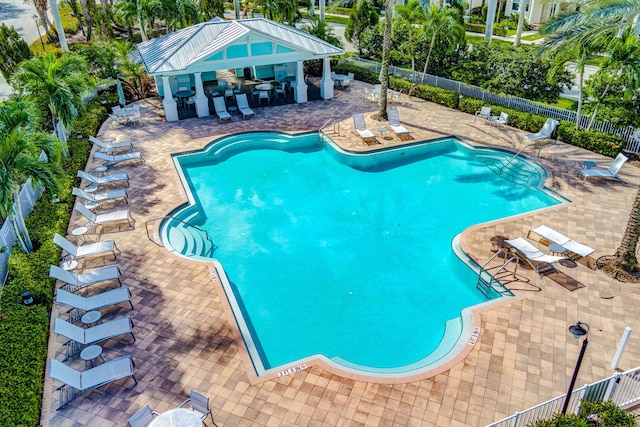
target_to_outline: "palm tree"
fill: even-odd
[[[418,0],[409,0],[408,4],[403,4],[397,5],[395,9],[396,15],[396,19],[406,25],[408,29],[408,34],[409,52],[411,57],[412,73],[413,79],[415,82],[415,58],[413,42],[413,34],[417,24],[419,24],[423,22],[425,18],[425,14]]]
[[[166,24],[167,30],[168,33],[183,28],[190,26],[198,22],[199,18],[199,11],[197,5],[190,0],[160,0],[160,11],[159,18],[163,19]]]
[[[385,23],[383,41],[383,49],[380,75],[381,87],[379,107],[379,111],[377,115],[378,120],[387,120],[387,93],[389,77],[389,69],[391,45],[392,13],[394,9],[395,0],[384,0],[383,5],[385,9]]]
[[[440,36],[450,45],[464,38],[464,28],[460,23],[458,9],[451,7],[442,7],[435,5],[431,5],[426,11],[426,22],[423,29],[427,38],[430,38],[429,48],[423,72],[422,81],[424,80],[424,76],[427,72],[428,67],[433,49],[436,42],[436,37]]]
[[[113,42],[113,46],[116,53],[116,66],[118,70],[118,74],[121,79],[127,82],[133,91],[135,92],[138,99],[143,98],[145,94],[144,81],[146,74],[143,64],[133,61],[129,58],[129,54],[136,48],[133,43],[125,39]]]
[[[340,38],[333,33],[333,29],[326,21],[322,20],[313,20],[311,24],[302,28],[306,32],[333,45],[341,48],[342,46]]]
[[[36,131],[40,120],[37,108],[34,104],[24,101],[9,101],[0,107],[0,216],[5,220],[9,220],[13,227],[19,244],[24,252],[29,252],[33,249],[22,213],[19,196],[20,187],[29,177],[34,185],[41,185],[52,194],[59,194],[59,179],[63,174],[58,164],[60,151],[58,142],[55,137],[47,133]],[[48,162],[40,160],[40,156],[43,151],[48,156]]]
[[[141,35],[142,41],[148,41],[147,26],[151,28],[154,20],[157,16],[160,9],[160,4],[158,0],[122,0],[117,3],[117,8],[118,12],[127,23],[134,19],[137,20]]]
[[[82,97],[94,89],[92,78],[88,72],[85,60],[75,54],[67,54],[57,57],[53,53],[22,62],[11,80],[11,85],[17,93],[25,95],[36,103],[43,110],[50,110],[53,128],[56,129],[59,121],[63,127],[68,128],[76,116],[82,114],[85,109]],[[68,157],[68,149],[66,145],[66,135],[61,131],[58,136],[61,141],[63,154]]]
[[[518,47],[521,45],[521,40],[522,32],[524,24],[524,18],[527,4],[527,0],[521,0],[519,14],[518,18],[518,22],[515,40],[514,45]]]

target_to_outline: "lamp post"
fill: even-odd
[[[576,324],[569,327],[569,331],[573,334],[574,338],[579,339],[583,336],[586,338],[583,341],[570,384],[563,405],[561,412],[562,414],[566,413],[571,396],[577,377],[588,343],[588,337],[589,325],[585,323],[578,321]]]
[[[37,29],[39,36],[40,41],[42,46],[43,53],[45,52],[45,48],[44,43],[42,39],[42,36],[40,31],[39,20],[38,16],[35,14],[32,16],[36,24]]]

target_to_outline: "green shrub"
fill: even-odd
[[[483,34],[486,30],[485,24],[465,23],[464,26],[466,31]],[[508,34],[508,30],[505,30],[504,26],[500,26],[499,27],[497,23],[493,28],[493,35],[501,36],[505,36]]]
[[[363,68],[351,63],[339,63],[334,69],[335,73],[346,74],[353,71],[355,80],[363,81],[372,84],[379,84],[379,73]]]
[[[334,14],[343,15],[349,16],[351,12],[351,8],[341,7],[327,7],[325,10],[326,12]]]
[[[618,136],[598,131],[576,130],[575,123],[567,121],[562,121],[559,127],[558,134],[558,138],[564,142],[604,155],[611,157],[616,157],[619,152],[624,148],[625,140]]]
[[[636,418],[633,414],[628,413],[609,400],[604,402],[600,401],[595,402],[593,401],[582,400],[580,406],[580,416],[587,418],[595,414],[600,422],[599,427],[636,427]]]
[[[402,92],[407,94],[411,92],[413,96],[451,108],[457,108],[459,98],[457,92],[443,89],[423,84],[416,85],[408,80],[394,77],[390,78],[390,87],[395,90],[402,90]]]
[[[73,124],[73,130],[68,140],[71,156],[63,161],[62,166],[66,173],[65,191],[60,196],[60,203],[52,203],[47,193],[40,197],[26,221],[35,250],[29,254],[22,253],[18,247],[14,247],[9,258],[8,278],[0,299],[0,426],[35,426],[39,424],[46,364],[50,313],[55,282],[48,275],[49,265],[59,263],[61,251],[52,241],[55,232],[65,235],[73,204],[73,199],[70,194],[70,186],[78,183],[77,170],[84,169],[90,147],[86,137],[96,132],[107,114],[105,107],[97,98],[87,104],[87,115]],[[22,304],[21,295],[23,291],[30,291],[35,303],[27,307]],[[76,138],[76,131],[82,132],[83,138]]]

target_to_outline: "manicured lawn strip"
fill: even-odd
[[[49,194],[42,194],[26,221],[34,247],[34,252],[25,254],[15,245],[9,259],[9,273],[5,287],[0,296],[0,425],[34,427],[39,425],[46,363],[49,326],[54,289],[54,281],[48,277],[49,265],[59,263],[61,251],[52,241],[54,233],[66,234],[74,198],[70,194],[71,187],[78,184],[77,170],[84,169],[91,146],[86,138],[87,132],[93,135],[107,116],[107,107],[117,102],[117,94],[112,103],[103,105],[97,99],[89,103],[87,115],[75,123],[68,141],[71,156],[63,159],[61,167],[66,171],[65,190],[59,195],[60,203],[51,203]],[[32,293],[34,303],[28,307],[22,304],[21,293],[26,290]],[[78,130],[84,134],[84,138],[75,138]]]

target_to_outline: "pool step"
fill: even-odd
[[[214,245],[212,241],[208,239],[204,232],[188,224],[182,223],[177,223],[169,228],[169,235],[171,246],[182,255],[188,256],[211,257],[213,254]]]
[[[530,167],[527,162],[522,161],[518,159],[491,158],[487,158],[486,161],[487,166],[491,171],[504,178],[517,184],[533,188],[537,187],[541,180],[540,173],[535,169]]]

